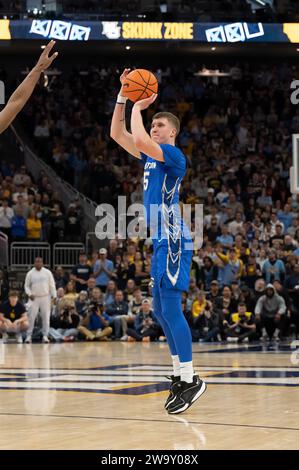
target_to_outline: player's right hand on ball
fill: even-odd
[[[129,74],[131,69],[129,68],[128,68],[124,69],[124,70],[120,77],[120,81],[123,86],[123,84],[124,82],[128,74]]]

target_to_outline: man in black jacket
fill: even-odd
[[[2,338],[5,343],[8,337],[8,333],[15,333],[17,338],[17,343],[22,343],[22,333],[27,331],[29,326],[27,313],[25,307],[18,299],[18,291],[10,291],[8,296],[8,300],[4,302],[0,305],[0,331],[2,334]]]

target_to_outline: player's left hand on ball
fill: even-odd
[[[149,107],[156,99],[158,95],[157,94],[153,94],[148,98],[137,101],[134,105],[134,106],[140,108],[138,109],[143,110]]]
[[[35,67],[37,69],[41,72],[47,69],[52,63],[54,59],[58,56],[58,52],[56,52],[50,56],[49,55],[56,42],[52,39],[47,45],[40,56],[40,57]]]

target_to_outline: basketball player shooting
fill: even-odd
[[[48,56],[55,44],[55,41],[51,40],[45,48],[35,66],[29,73],[23,81],[14,92],[7,103],[4,109],[0,113],[0,135],[10,125],[17,115],[20,112],[27,102],[40,78],[42,72],[46,70],[57,56],[59,52],[56,52],[50,56]]]
[[[170,392],[165,404],[165,409],[171,414],[181,413],[188,409],[206,390],[206,385],[194,372],[192,358],[192,340],[190,330],[181,308],[181,302],[182,292],[188,290],[190,267],[192,255],[192,240],[190,234],[179,213],[179,188],[187,168],[187,159],[175,144],[175,140],[180,130],[180,120],[170,112],[159,112],[153,116],[150,132],[150,136],[144,128],[141,111],[147,109],[155,100],[157,95],[153,93],[150,97],[136,101],[132,109],[131,118],[131,133],[127,131],[125,121],[125,108],[128,94],[127,87],[124,87],[130,69],[125,69],[120,78],[122,86],[116,102],[111,125],[111,137],[130,154],[141,160],[144,166],[144,206],[147,219],[147,226],[153,229],[150,210],[151,204],[163,209],[154,228],[152,267],[151,275],[153,284],[153,300],[154,312],[163,329],[170,349],[173,365],[173,374],[171,378]],[[138,90],[146,85],[140,81]]]

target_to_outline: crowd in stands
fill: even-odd
[[[34,183],[24,164],[18,168],[13,164],[1,159],[0,164],[0,231],[4,233],[8,236],[9,241],[16,242],[33,242],[46,241],[52,243],[65,241],[74,242],[81,242],[84,237],[82,230],[82,212],[79,201],[75,200],[67,207],[65,207],[58,193],[54,191],[45,172],[41,172],[38,181]]]
[[[285,257],[277,259],[274,249],[257,260],[251,254],[252,260],[247,266],[246,261],[249,257],[232,248],[226,258],[220,250],[213,253],[210,245],[197,251],[193,259],[189,291],[184,293],[182,300],[182,308],[191,330],[193,340],[202,342],[215,341],[251,341],[270,339],[280,340],[299,335],[299,258],[295,254],[289,263],[284,263]],[[112,337],[126,341],[145,340],[165,340],[164,335],[154,314],[152,303],[150,275],[151,259],[151,247],[142,241],[129,240],[125,242],[116,239],[109,242],[108,250],[103,248],[89,259],[82,253],[77,264],[68,276],[60,266],[54,274],[58,298],[55,308],[56,317],[67,312],[72,312],[69,317],[69,327],[77,328],[77,334],[89,340]],[[231,279],[224,282],[226,273],[232,273]],[[69,336],[75,336],[73,330]]]
[[[182,295],[182,309],[191,331],[193,341],[200,342],[252,341],[267,340],[279,341],[299,337],[299,266],[298,259],[285,264],[282,259],[277,260],[274,251],[258,262],[254,259],[249,270],[251,282],[250,286],[246,281],[248,272],[239,269],[239,265],[247,265],[244,256],[233,249],[224,261],[224,255],[218,251],[211,257],[210,246],[199,250],[193,258],[192,273],[197,275],[191,277],[189,290]],[[50,328],[44,341],[73,341],[77,340],[100,341],[118,340],[133,342],[165,341],[164,333],[153,311],[150,276],[151,248],[140,242],[129,240],[124,244],[116,239],[110,241],[108,249],[102,248],[89,258],[82,252],[77,263],[69,273],[59,266],[53,273],[53,286],[51,295],[54,301],[49,312]],[[3,302],[0,307],[0,331],[6,335],[4,313],[11,310],[9,302],[16,303],[17,294],[13,291],[8,294],[9,300],[2,298]],[[42,332],[38,323],[32,334],[34,340],[40,340]],[[228,284],[224,284],[222,274],[228,271],[235,275]],[[25,289],[30,300],[34,300],[28,288],[28,282],[25,280]],[[26,312],[23,305],[20,301],[18,307],[21,312]],[[31,305],[29,301],[27,307],[29,318]],[[28,319],[23,317],[24,325],[28,326]],[[14,318],[21,321],[21,316],[16,317],[13,310]],[[281,272],[280,265],[285,266]],[[7,322],[12,320],[7,316]],[[10,333],[16,332],[11,328]]]
[[[249,221],[259,216],[254,211],[263,212],[260,228],[269,220],[265,215],[271,205],[276,211],[283,210],[290,196],[288,181],[288,173],[291,162],[291,133],[298,131],[298,110],[291,104],[289,85],[298,72],[289,65],[251,67],[247,64],[222,68],[232,76],[215,80],[194,75],[200,66],[194,64],[184,67],[175,66],[156,71],[159,81],[159,100],[146,112],[145,119],[148,125],[154,112],[166,110],[175,113],[181,120],[181,130],[177,143],[191,159],[192,166],[182,188],[183,200],[204,201],[207,211],[213,206],[220,211],[220,225],[235,215],[236,209]],[[84,70],[74,69],[69,75],[65,74],[55,77],[47,88],[39,86],[22,115],[24,127],[34,141],[39,155],[55,168],[58,174],[96,202],[116,201],[118,194],[127,195],[130,202],[142,199],[141,177],[142,167],[116,145],[109,136],[110,123],[119,84],[120,71],[115,67],[94,67]],[[238,226],[233,228],[235,234]],[[212,230],[211,237],[215,236]]]
[[[194,340],[204,341],[219,340],[249,341],[267,337],[282,339],[299,332],[299,197],[290,193],[289,174],[292,158],[291,134],[299,131],[299,110],[290,102],[289,84],[298,74],[297,70],[285,64],[252,68],[247,64],[237,64],[230,69],[231,77],[216,81],[195,76],[196,67],[192,65],[183,69],[176,67],[160,71],[159,102],[144,113],[147,126],[154,112],[168,110],[181,118],[181,130],[177,142],[192,163],[181,189],[181,199],[184,203],[204,205],[203,247],[193,254],[190,288],[182,300],[185,314],[190,326]],[[49,89],[39,87],[24,112],[24,127],[34,139],[39,155],[54,167],[59,174],[97,202],[116,202],[118,195],[126,195],[129,202],[142,202],[142,164],[119,148],[109,137],[109,128],[119,82],[119,73],[112,67],[92,67],[86,75],[75,69],[69,77],[60,76],[52,82]],[[68,327],[63,322],[58,328],[76,330],[79,336],[94,339],[99,335],[135,340],[143,339],[145,323],[135,316],[141,307],[142,316],[151,305],[141,301],[151,299],[150,274],[151,246],[148,242],[132,240],[116,240],[109,241],[108,253],[92,254],[88,262],[82,258],[79,264],[89,268],[74,268],[69,280],[61,268],[54,274],[60,299],[69,298],[71,312]],[[26,179],[26,169],[19,170],[25,177],[13,184],[14,173],[6,175],[8,164],[2,164],[1,198],[3,202],[0,214],[23,207],[27,192],[27,216],[32,213],[31,206],[35,203],[39,215],[48,209],[51,201],[61,213],[52,217],[63,217],[56,195],[49,192],[45,174],[38,183],[39,190],[31,192],[32,180]],[[81,312],[93,302],[94,295],[100,299],[95,321]],[[163,335],[151,311],[150,339],[159,339]],[[59,230],[47,236],[56,240]]]

